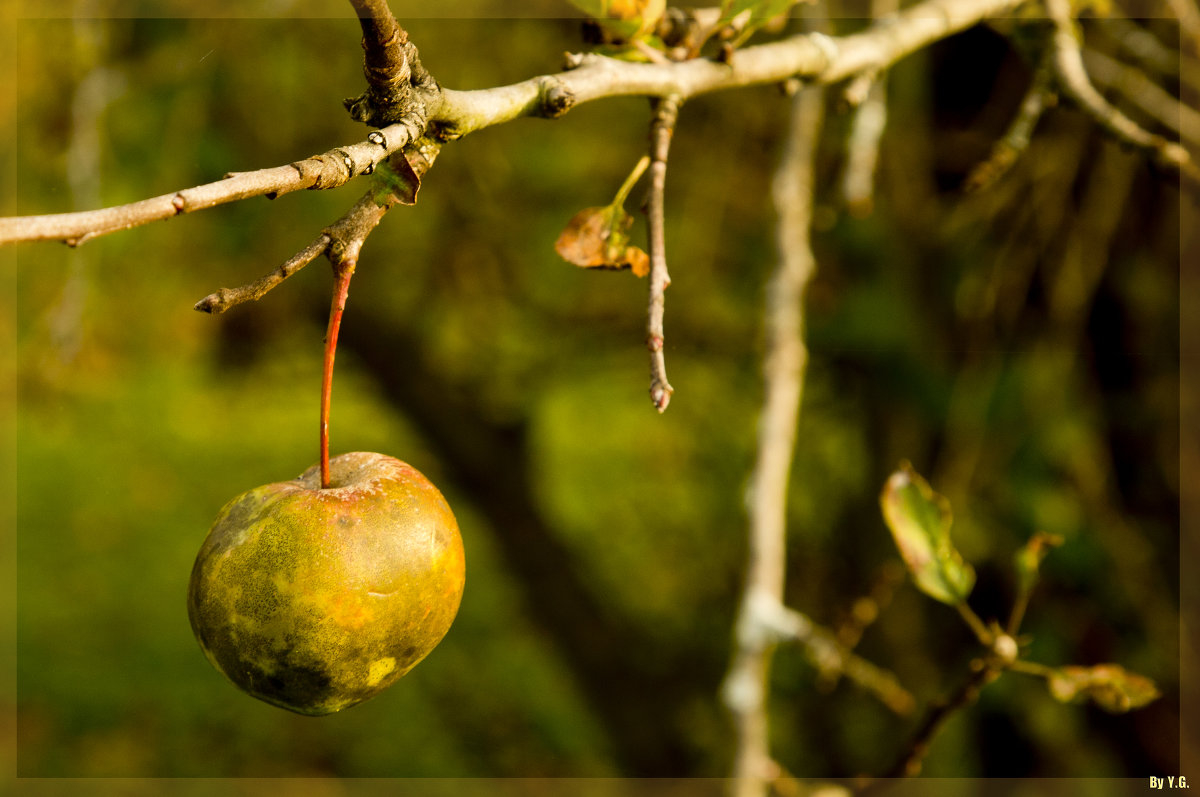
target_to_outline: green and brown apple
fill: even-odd
[[[461,535],[451,509],[437,488],[412,466],[383,454],[355,452],[330,459],[330,486],[322,489],[317,465],[294,480],[265,485],[238,496],[221,510],[197,556],[189,584],[188,611],[193,631],[210,662],[242,690],[266,702],[309,716],[333,713],[373,697],[409,671],[443,639],[457,612],[464,587],[465,563]]]

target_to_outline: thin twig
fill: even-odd
[[[964,182],[964,191],[977,192],[995,184],[1016,162],[1029,147],[1033,131],[1045,110],[1054,104],[1056,97],[1053,88],[1053,54],[1048,48],[1042,59],[1035,70],[1032,82],[1024,97],[1016,115],[1010,123],[1004,134],[994,145],[987,158],[974,167]]]
[[[965,601],[961,601],[955,604],[955,607],[981,644],[988,647],[992,645],[995,639],[995,635],[975,612],[970,607]]]
[[[934,739],[953,715],[959,711],[968,707],[976,701],[982,689],[999,675],[1001,669],[983,661],[977,661],[973,663],[974,670],[970,676],[951,697],[933,708],[908,744],[905,752],[884,776],[886,778],[913,777],[919,774],[924,760]]]
[[[869,216],[873,209],[875,180],[881,142],[887,121],[886,76],[880,73],[870,84],[863,99],[856,107],[850,133],[846,143],[846,160],[842,182],[842,197],[851,213],[858,216]]]
[[[766,292],[767,349],[763,363],[765,390],[759,424],[757,454],[749,494],[749,545],[745,584],[735,628],[736,649],[721,694],[734,719],[736,742],[732,786],[737,797],[760,797],[777,770],[770,756],[766,707],[767,675],[777,633],[773,607],[782,607],[785,553],[786,500],[807,356],[802,336],[802,293],[816,265],[809,241],[813,199],[815,154],[823,119],[823,91],[809,89],[798,92],[792,100],[788,139],[773,181],[773,195],[778,213],[778,261]]]
[[[661,413],[667,408],[674,390],[667,379],[664,352],[665,336],[663,322],[666,289],[670,284],[665,248],[664,211],[665,181],[670,144],[678,116],[680,101],[672,95],[657,102],[651,132],[650,188],[646,206],[649,235],[649,253],[650,263],[646,345],[650,353],[651,386],[650,395],[655,408]]]
[[[846,143],[846,160],[842,180],[842,198],[852,215],[866,217],[873,211],[876,175],[882,139],[887,123],[887,73],[883,71],[867,71],[855,78],[845,92],[846,99],[855,109],[850,133]],[[891,18],[899,8],[899,0],[870,0],[870,15],[876,21]]]
[[[836,629],[836,640],[848,650],[853,650],[858,644],[866,630],[877,620],[882,612],[891,602],[897,587],[905,581],[906,570],[898,561],[890,561],[881,567],[869,593],[855,601],[847,618]]]
[[[1053,42],[1055,54],[1054,62],[1060,85],[1082,110],[1121,141],[1149,151],[1159,164],[1194,180],[1200,180],[1200,170],[1183,147],[1156,134],[1148,132],[1109,103],[1094,87],[1085,68],[1080,43],[1068,0],[1043,0],[1055,27]]]
[[[195,310],[212,314],[220,314],[237,305],[251,301],[256,301],[326,251],[331,241],[329,235],[323,232],[310,244],[276,269],[252,283],[236,288],[222,288],[198,301],[194,306]]]
[[[751,644],[796,641],[804,650],[806,657],[821,673],[835,673],[846,678],[877,698],[898,715],[908,715],[915,707],[915,699],[899,682],[893,674],[854,654],[839,641],[832,630],[816,623],[803,613],[779,603],[763,591],[752,593],[747,600],[752,601],[751,609],[755,616],[757,633],[763,638],[746,640]]]
[[[223,288],[205,297],[195,304],[194,309],[213,314],[218,314],[240,304],[259,299],[320,255],[334,253],[331,259],[336,265],[338,254],[359,248],[387,211],[396,204],[413,204],[417,187],[398,184],[392,188],[378,187],[367,192],[334,224],[322,231],[321,235],[280,267],[255,281],[237,288]],[[418,182],[433,165],[441,145],[428,139],[424,139],[388,161],[392,168],[408,170]]]

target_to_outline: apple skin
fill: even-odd
[[[317,465],[292,481],[269,484],[243,493],[222,508],[197,556],[188,588],[188,612],[193,631],[210,662],[240,689],[268,703],[305,715],[328,715],[373,697],[409,671],[442,640],[458,611],[465,580],[464,550],[457,523],[442,494],[417,470],[399,460],[377,453],[353,452],[330,459],[331,487],[322,490]]]

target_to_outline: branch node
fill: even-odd
[[[177,214],[186,212],[186,200],[182,193],[177,193],[172,197],[171,202],[172,206],[174,207]]]
[[[825,65],[818,72],[818,74],[829,68],[838,58],[840,54],[840,49],[836,41],[826,34],[819,32],[813,32],[808,35],[809,39],[821,52],[825,59]]]
[[[555,77],[551,76],[540,80],[540,100],[541,104],[540,115],[549,119],[557,118],[567,113],[576,104],[576,98],[573,92],[560,80]]]

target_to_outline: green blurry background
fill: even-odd
[[[292,477],[315,462],[320,355],[331,277],[322,259],[258,303],[212,318],[190,309],[207,292],[256,279],[304,246],[361,194],[361,186],[239,203],[99,239],[76,251],[56,244],[21,245],[16,256],[17,771],[21,776],[246,777],[723,776],[731,762],[732,734],[718,700],[744,561],[744,505],[760,392],[762,287],[774,256],[768,187],[788,106],[781,91],[768,87],[696,99],[684,108],[670,163],[667,233],[673,283],[667,298],[667,365],[677,395],[661,418],[650,407],[643,340],[645,283],[625,273],[586,273],[559,260],[551,245],[577,209],[607,203],[647,144],[648,103],[632,99],[585,104],[558,121],[520,120],[447,145],[413,208],[395,210],[367,243],[353,285],[338,359],[331,438],[333,451],[378,450],[412,462],[440,486],[457,513],[469,555],[467,592],[453,630],[426,661],[380,698],[329,719],[297,717],[237,693],[204,659],[189,630],[183,598],[193,558],[218,508],[246,488]],[[814,241],[821,270],[808,295],[809,368],[789,504],[788,603],[833,627],[848,623],[855,600],[888,583],[897,556],[877,510],[877,490],[900,459],[910,459],[954,505],[956,543],[980,573],[972,605],[985,617],[1004,617],[1014,593],[1010,556],[1036,529],[1063,535],[1028,614],[1032,658],[1050,664],[1118,662],[1157,681],[1165,696],[1146,710],[1119,717],[1052,701],[1041,682],[1014,675],[997,682],[934,743],[925,774],[944,776],[1140,777],[1178,772],[1178,525],[1179,194],[1166,179],[1065,107],[1048,113],[1026,158],[991,191],[966,196],[961,181],[1002,132],[1030,78],[1027,65],[996,33],[981,28],[907,59],[890,74],[890,117],[874,214],[858,219],[840,207],[836,189],[850,115],[831,92]],[[36,214],[122,203],[317,153],[364,136],[339,103],[362,90],[360,32],[350,15],[292,18],[282,2],[274,19],[20,18],[8,33],[15,76],[15,199],[5,213]],[[772,749],[788,770],[805,777],[839,777],[885,770],[914,726],[847,684],[825,684],[797,649],[780,649],[772,675]],[[576,21],[447,14],[464,19],[403,19],[429,70],[448,88],[483,88],[559,69],[562,51],[581,48]],[[954,690],[977,649],[955,613],[900,584],[858,648],[927,702]]]

